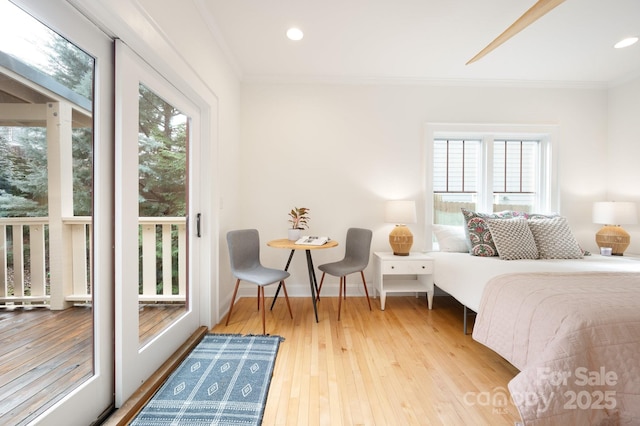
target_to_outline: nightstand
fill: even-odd
[[[374,266],[375,270],[374,285],[374,297],[376,297],[376,292],[380,294],[381,302],[381,310],[385,309],[386,294],[390,292],[413,292],[423,292],[427,293],[428,308],[432,310],[433,296],[434,292],[433,277],[434,259],[422,253],[411,253],[407,256],[397,256],[390,252],[374,252]],[[395,277],[405,275],[411,276],[415,275],[415,278]]]

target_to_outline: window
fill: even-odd
[[[516,210],[530,212],[547,212],[556,210],[555,168],[551,156],[552,136],[555,131],[554,126],[541,126],[543,131],[523,132],[519,130],[510,131],[502,126],[496,126],[496,132],[488,131],[488,125],[474,131],[460,131],[451,125],[451,131],[438,131],[448,125],[431,125],[429,133],[427,191],[431,190],[432,194],[427,196],[427,223],[454,225],[462,225],[461,208],[484,212],[495,212],[505,210]]]
[[[460,207],[476,210],[476,201],[478,197],[478,191],[481,151],[481,140],[449,139],[434,140],[433,153],[433,175],[434,223],[445,224],[462,224],[462,218],[460,214]]]
[[[540,140],[495,140],[493,144],[493,211],[512,210],[531,212],[537,204],[538,158]]]

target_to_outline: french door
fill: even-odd
[[[199,192],[199,166],[200,114],[198,108],[184,95],[150,67],[121,41],[116,40],[116,136],[115,241],[116,251],[115,268],[116,280],[115,307],[116,342],[115,383],[116,407],[120,406],[200,325],[198,276]]]
[[[49,228],[47,245],[35,244],[30,248],[36,263],[48,257],[50,286],[50,293],[43,291],[37,294],[50,296],[50,308],[57,312],[76,309],[72,305],[78,300],[87,305],[83,309],[90,318],[88,337],[91,347],[85,355],[91,365],[90,374],[62,393],[56,403],[34,420],[34,424],[53,425],[89,425],[113,405],[114,382],[113,319],[113,169],[113,41],[63,0],[12,0],[11,2],[40,22],[39,26],[27,26],[26,21],[11,20],[12,37],[29,30],[24,40],[34,39],[48,31],[46,39],[60,48],[48,56],[53,60],[58,55],[74,52],[86,69],[77,66],[66,77],[77,77],[84,71],[83,83],[68,87],[71,96],[57,96],[57,89],[52,90],[42,110],[54,109],[52,124],[44,127],[47,135],[45,149],[47,164],[47,181],[39,187],[48,189],[50,202],[45,214]],[[36,73],[25,74],[9,73],[24,94],[26,86],[40,92],[48,79]],[[70,289],[69,263],[84,275],[83,285]],[[26,55],[17,60],[28,64],[35,46],[27,44],[17,53]],[[44,102],[40,96],[20,101],[23,109]],[[65,232],[72,227],[84,229],[73,243]],[[70,254],[69,246],[80,242],[81,249]],[[71,373],[58,381],[63,384],[73,379]],[[69,56],[59,56],[57,63],[66,64]],[[7,0],[0,0],[5,8],[11,6]],[[70,179],[81,174],[85,179]],[[84,328],[77,333],[85,336]],[[51,357],[56,352],[51,347]]]
[[[88,55],[94,71],[92,80],[80,79],[88,87],[81,95],[93,101],[88,105],[73,106],[72,120],[75,127],[79,116],[86,127],[91,155],[73,155],[73,159],[90,166],[88,177],[75,179],[73,184],[85,190],[75,192],[89,207],[83,218],[69,218],[70,195],[63,199],[60,217],[73,227],[88,222],[84,238],[74,239],[86,244],[86,256],[81,255],[91,285],[81,285],[58,295],[52,288],[51,301],[58,297],[66,308],[76,302],[87,304],[92,326],[89,338],[92,344],[90,374],[65,393],[58,402],[34,421],[38,424],[87,425],[124,402],[200,325],[209,323],[209,286],[198,287],[199,277],[206,284],[208,273],[208,251],[213,249],[199,237],[201,202],[206,205],[207,195],[200,193],[200,161],[208,156],[208,148],[200,143],[201,132],[210,134],[201,117],[208,123],[211,113],[200,98],[198,107],[151,68],[124,44],[111,38],[64,0],[10,0]],[[48,158],[53,167],[72,163],[68,154]],[[52,253],[54,262],[62,259],[67,268],[67,249]],[[205,225],[202,231],[208,242],[211,238]],[[51,193],[69,189],[59,184]],[[63,239],[69,245],[72,239]]]

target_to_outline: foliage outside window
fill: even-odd
[[[0,217],[48,217],[48,188],[46,127],[0,126]],[[19,50],[10,49],[10,45],[4,45],[2,52],[29,66],[40,82],[52,85],[58,83],[70,90],[90,108],[93,90],[94,61],[92,57],[47,28],[42,25],[40,33],[44,41],[39,55],[23,56]],[[93,171],[93,136],[91,128],[75,127],[72,132],[74,216],[90,216],[92,209]],[[12,38],[20,36],[13,33]]]
[[[139,84],[139,132],[138,141],[139,147],[138,170],[139,188],[139,217],[186,217],[187,188],[186,183],[187,171],[188,117],[170,103],[166,101],[144,85]],[[179,275],[178,264],[179,248],[178,244],[179,234],[178,226],[171,225],[172,277],[172,294],[179,294]],[[156,271],[156,292],[161,295],[163,290],[162,269],[162,255],[163,243],[161,226],[156,226],[156,258],[158,259]],[[143,294],[142,270],[141,265],[139,283],[140,293]],[[142,263],[142,252],[139,259]]]
[[[186,177],[187,117],[176,108],[140,83],[139,90],[139,177],[140,217],[186,216]]]

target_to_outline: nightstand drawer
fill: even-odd
[[[432,274],[433,270],[433,261],[415,261],[407,261],[385,262],[381,265],[382,267],[382,274]]]

